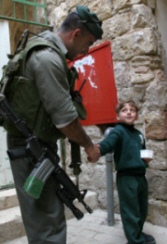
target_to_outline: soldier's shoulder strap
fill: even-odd
[[[61,50],[53,43],[49,41],[44,39],[43,34],[37,35],[29,39],[26,36],[22,45],[22,38],[23,40],[24,34],[25,33],[27,33],[27,30],[22,34],[23,37],[21,37],[17,45],[14,55],[8,55],[9,59],[8,63],[3,67],[3,75],[0,84],[0,89],[1,91],[5,90],[6,84],[7,82],[17,74],[18,75],[24,76],[25,72],[25,64],[29,53],[37,48],[50,47],[53,49],[61,56],[66,72],[68,72],[68,67],[67,62],[65,56]],[[21,44],[21,48],[19,48]],[[19,75],[18,73],[19,70]]]
[[[40,37],[33,40],[28,41],[26,46],[24,50],[22,50],[18,58],[17,62],[20,64],[21,64],[21,73],[24,74],[25,72],[25,65],[27,58],[27,57],[30,52],[31,51],[36,49],[37,48],[39,49],[41,46],[41,49],[45,47],[50,47],[54,50],[61,56],[63,63],[65,67],[65,69],[68,69],[67,62],[65,56],[61,50],[55,45],[51,42]]]

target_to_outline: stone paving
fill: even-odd
[[[116,214],[114,216],[114,220],[115,222],[113,226],[109,226],[107,220],[107,212],[103,210],[94,210],[93,214],[85,214],[83,219],[79,220],[73,219],[68,220],[67,223],[68,228],[67,233],[68,240],[67,244],[126,244],[126,239],[123,232],[122,225],[120,218],[120,215]],[[156,240],[156,244],[167,244],[167,228],[154,225],[149,223],[145,223],[144,232],[148,234],[152,234]],[[12,241],[5,242],[4,244],[27,244],[26,236]]]
[[[93,214],[85,214],[84,218],[78,222],[76,219],[74,219],[68,220],[68,244],[124,244],[127,242],[123,232],[122,223],[120,217],[120,215],[116,214],[114,216],[114,220],[115,222],[113,226],[108,226],[107,217],[107,212],[102,210],[95,210]],[[152,234],[155,238],[156,240],[156,244],[167,244],[167,228],[162,227],[154,225],[149,223],[145,223],[144,230],[144,232],[148,234]]]

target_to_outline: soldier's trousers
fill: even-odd
[[[29,244],[66,244],[66,223],[64,213],[64,208],[63,204],[56,195],[56,190],[60,187],[53,176],[49,177],[45,184],[41,195],[39,199],[35,199],[27,195],[23,190],[23,186],[27,178],[30,174],[34,166],[30,163],[31,159],[25,156],[24,158],[11,161],[11,166],[14,178],[15,185],[19,201],[24,225],[28,239]],[[22,139],[12,138],[8,136],[8,148],[17,148],[25,146]]]

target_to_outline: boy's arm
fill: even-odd
[[[114,150],[118,144],[117,143],[119,142],[120,136],[118,132],[114,129],[114,130],[110,132],[106,138],[97,145],[96,144],[97,149],[96,147],[96,153],[93,153],[91,158],[89,156],[88,159],[90,162],[94,162],[98,161],[98,160],[101,156],[105,156],[104,155],[113,151],[114,151]],[[87,154],[87,150],[85,150]]]
[[[111,131],[104,140],[99,143],[101,156],[104,156],[105,154],[113,152],[118,144],[120,137],[119,133],[118,133],[115,129]]]

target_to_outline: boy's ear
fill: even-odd
[[[120,120],[118,113],[116,116],[117,120]]]

